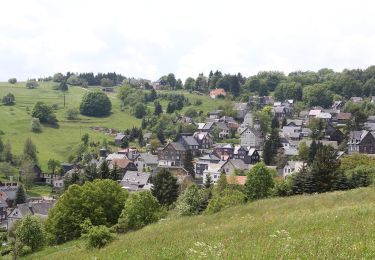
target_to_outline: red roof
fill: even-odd
[[[245,185],[247,178],[247,176],[235,176],[235,179],[237,184],[241,185]],[[227,181],[229,184],[233,184],[232,181],[233,183],[233,178],[234,176],[228,176],[227,174],[226,179],[227,177]]]
[[[215,96],[224,95],[225,97],[226,93],[225,90],[222,88],[217,88],[219,89],[215,89],[210,91],[210,95]]]
[[[130,162],[130,160],[126,158],[122,159],[116,159],[112,160],[112,165],[118,164],[117,165],[117,167],[121,169],[125,169],[128,165]]]
[[[340,120],[350,120],[352,116],[352,114],[350,113],[344,113],[342,112],[337,114],[337,119]]]

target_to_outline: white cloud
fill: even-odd
[[[0,80],[5,80],[13,76],[23,79],[54,74],[58,71],[91,71],[95,72],[115,71],[127,76],[157,78],[166,73],[173,72],[179,77],[195,76],[199,73],[219,69],[225,72],[235,73],[239,71],[246,75],[252,74],[262,70],[280,70],[288,72],[295,70],[314,70],[324,67],[336,69],[366,67],[374,63],[375,57],[375,33],[373,29],[375,25],[375,4],[371,1],[299,1],[295,0],[279,1],[275,0],[257,1],[234,0],[230,1],[200,1],[196,0],[184,1],[163,0],[159,1],[146,0],[132,1],[109,0],[105,1],[71,0],[66,1],[28,0],[15,0],[2,3],[2,14],[0,18]]]

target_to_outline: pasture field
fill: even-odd
[[[13,153],[17,155],[21,154],[25,140],[30,137],[35,144],[38,150],[39,161],[43,170],[47,170],[47,163],[50,158],[56,159],[62,162],[66,161],[72,150],[80,141],[82,135],[88,132],[94,141],[102,141],[105,137],[108,141],[113,140],[113,137],[91,130],[90,127],[95,126],[99,126],[113,128],[121,130],[135,126],[139,126],[141,121],[130,115],[129,111],[120,111],[120,101],[116,98],[115,94],[109,94],[112,104],[112,115],[105,117],[92,117],[80,116],[80,120],[74,121],[65,120],[65,113],[68,108],[78,108],[83,95],[86,91],[91,91],[96,88],[85,89],[78,87],[70,87],[68,91],[65,95],[65,101],[66,105],[64,109],[64,95],[61,91],[52,90],[52,82],[42,82],[37,89],[26,89],[25,83],[18,83],[14,85],[6,83],[0,83],[0,98],[9,93],[15,94],[16,104],[12,106],[0,105],[0,128],[5,134],[1,136],[4,142],[9,140],[12,146]],[[50,105],[55,104],[58,106],[56,114],[58,121],[58,127],[43,126],[43,132],[34,134],[31,130],[31,112],[34,105],[37,101],[42,101]]]

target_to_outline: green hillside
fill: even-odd
[[[63,93],[52,89],[53,82],[40,82],[38,88],[34,89],[27,89],[22,82],[14,85],[7,83],[0,83],[0,99],[8,93],[13,93],[17,103],[13,106],[5,106],[0,104],[0,129],[6,134],[1,136],[4,142],[8,140],[11,142],[13,153],[17,155],[21,154],[25,140],[30,136],[36,145],[39,152],[38,156],[43,169],[47,170],[47,161],[52,158],[63,162],[67,160],[69,155],[84,133],[89,133],[94,141],[101,141],[105,138],[112,141],[113,137],[91,130],[90,127],[95,126],[108,127],[121,130],[135,126],[140,126],[141,121],[130,114],[129,110],[121,111],[120,106],[120,101],[116,97],[116,93],[109,94],[112,102],[112,115],[105,117],[92,117],[80,116],[81,120],[75,121],[70,121],[65,119],[65,113],[68,108],[78,108],[84,93],[97,89],[91,87],[87,89],[79,87],[70,87],[68,92],[65,95],[66,105],[64,109],[64,97]],[[58,106],[56,113],[59,124],[59,128],[43,127],[43,133],[33,133],[31,130],[31,111],[34,105],[38,101],[42,101],[50,105],[54,104]],[[206,113],[216,108],[225,101],[221,100],[212,100],[208,95],[204,96],[180,92],[186,94],[192,103],[199,98],[204,103],[195,109],[202,110]],[[163,102],[164,110],[166,110],[167,102]],[[154,106],[151,102],[149,106],[152,111]],[[185,107],[181,112],[182,114],[189,108]]]
[[[83,241],[75,241],[55,247],[51,247],[31,256],[26,259],[196,259],[200,258],[215,259],[345,259],[362,258],[369,259],[375,257],[375,188],[364,188],[343,192],[338,192],[307,196],[298,196],[287,198],[278,198],[259,201],[242,206],[231,208],[215,215],[169,219],[149,226],[139,231],[123,235],[103,249],[99,250],[86,250]]]
[[[115,128],[121,130],[131,127],[140,125],[140,120],[135,118],[127,111],[120,111],[120,103],[113,93],[111,99],[113,107],[111,116],[99,118],[81,116],[81,120],[77,121],[69,121],[65,119],[65,113],[68,108],[78,108],[82,97],[89,90],[78,87],[71,87],[66,94],[66,106],[64,109],[64,100],[63,93],[52,89],[52,83],[46,82],[40,84],[37,89],[25,89],[25,83],[18,83],[15,85],[4,83],[0,83],[0,98],[10,92],[15,95],[16,103],[14,106],[0,106],[0,129],[6,134],[2,136],[3,141],[10,140],[14,154],[21,154],[26,137],[31,137],[39,152],[40,163],[44,170],[48,170],[46,166],[49,159],[52,158],[62,161],[66,161],[71,150],[80,140],[82,134],[87,133],[96,141],[101,141],[105,138],[112,141],[112,138],[101,133],[90,130],[90,126],[101,126]],[[34,105],[38,101],[42,101],[50,105],[55,104],[59,105],[56,113],[59,124],[59,128],[43,127],[43,133],[33,133],[31,130],[31,111]]]

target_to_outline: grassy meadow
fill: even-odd
[[[16,103],[14,106],[0,106],[0,129],[6,134],[2,136],[3,141],[10,140],[14,154],[21,154],[25,140],[30,137],[37,146],[39,159],[43,170],[47,170],[47,163],[50,158],[58,159],[62,162],[66,161],[71,151],[80,141],[82,135],[88,132],[95,141],[100,141],[106,138],[111,141],[113,137],[91,130],[90,127],[95,126],[103,126],[123,130],[130,127],[140,125],[140,120],[130,115],[129,111],[121,111],[119,101],[114,93],[110,95],[112,103],[112,113],[110,116],[101,118],[80,116],[80,120],[74,121],[65,120],[65,113],[68,108],[78,108],[82,97],[84,93],[93,90],[76,87],[70,87],[65,96],[66,104],[64,109],[64,100],[63,93],[52,89],[52,83],[46,82],[42,82],[37,89],[26,89],[24,82],[13,85],[5,83],[0,83],[0,98],[10,92],[15,95]],[[38,101],[42,101],[50,105],[57,104],[59,109],[55,112],[59,121],[57,128],[47,126],[43,126],[43,132],[34,134],[31,130],[31,112],[34,105]]]
[[[87,250],[83,241],[79,240],[56,246],[46,248],[42,251],[26,257],[26,259],[196,259],[204,258],[211,259],[363,259],[372,259],[375,255],[375,189],[372,187],[340,192],[282,198],[267,199],[228,209],[215,215],[191,217],[171,218],[146,227],[141,230],[122,235],[116,240],[103,249]]]
[[[8,140],[11,142],[13,154],[17,155],[22,153],[25,140],[30,136],[37,147],[40,164],[43,170],[47,170],[47,163],[50,158],[56,159],[62,162],[67,161],[69,155],[79,142],[83,134],[89,133],[94,141],[102,141],[105,137],[108,141],[113,139],[113,137],[91,130],[90,127],[95,126],[110,127],[118,130],[122,130],[136,126],[140,126],[141,121],[130,114],[129,110],[120,111],[120,102],[115,93],[109,94],[112,104],[112,115],[105,117],[92,117],[80,116],[80,120],[74,121],[66,120],[65,113],[68,108],[78,108],[82,97],[85,92],[97,89],[93,87],[86,89],[79,87],[70,87],[68,92],[65,95],[65,109],[64,106],[64,93],[52,89],[54,82],[43,82],[39,83],[39,87],[35,89],[27,89],[22,82],[14,85],[7,83],[0,83],[0,99],[9,92],[15,95],[16,104],[12,106],[8,106],[0,105],[0,128],[5,134],[1,136],[4,142]],[[34,105],[37,101],[42,101],[50,105],[55,104],[59,106],[56,112],[57,118],[59,120],[57,128],[47,126],[43,126],[43,132],[34,134],[31,130],[31,112]],[[182,91],[177,93],[183,93],[189,98],[192,104],[199,98],[203,101],[202,105],[195,107],[198,111],[201,110],[206,113],[215,109],[225,101],[221,100],[213,100],[209,96],[192,94]],[[162,103],[164,111],[166,110],[167,102],[163,101]],[[148,107],[153,111],[154,107],[152,103],[148,103]],[[181,112],[182,114],[189,108],[185,106]]]

